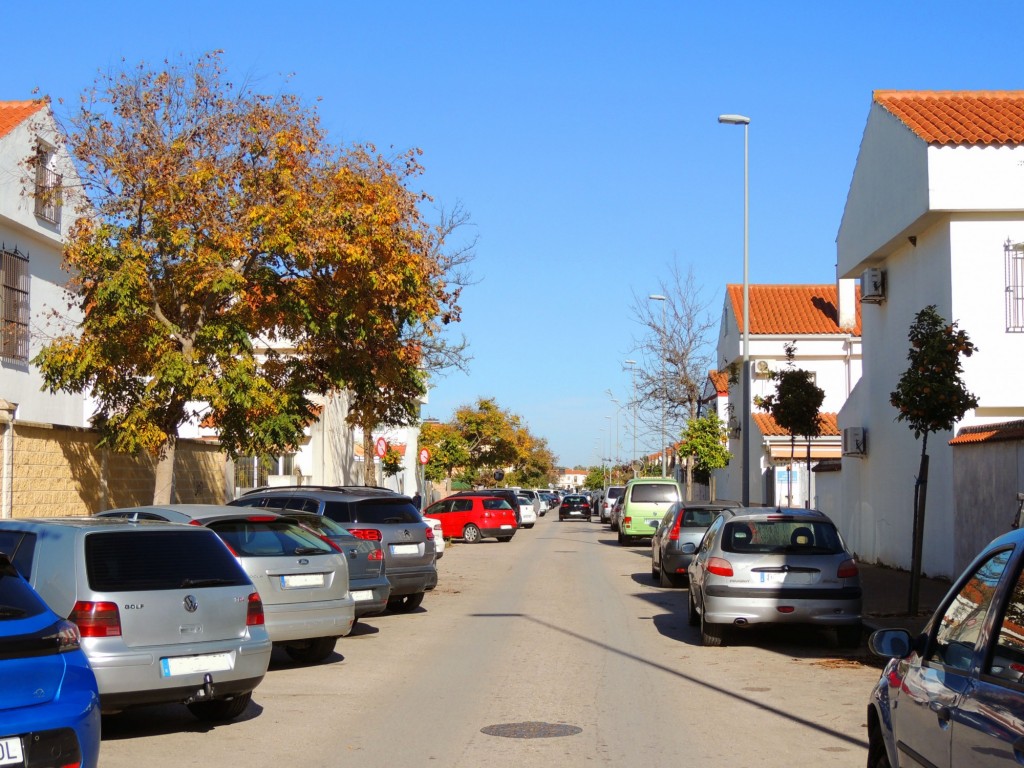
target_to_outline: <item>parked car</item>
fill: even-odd
[[[871,694],[867,714],[869,746],[868,765],[882,767],[904,765],[988,766],[1019,765],[1024,729],[1024,529],[1018,529],[996,539],[985,547],[955,582],[921,633],[915,636],[903,629],[876,630],[868,640],[872,652],[890,659]]]
[[[531,505],[536,516],[540,517],[545,515],[547,508],[541,502],[538,492],[530,489],[515,488],[516,493],[521,497],[526,497]],[[523,506],[521,501],[520,506]]]
[[[349,578],[349,588],[354,604],[355,619],[378,614],[386,610],[391,587],[384,571],[384,553],[379,541],[356,537],[335,521],[318,514],[306,512],[289,512],[287,516],[294,519],[302,526],[322,537],[345,554],[347,558]]]
[[[585,496],[579,495],[568,495],[562,501],[559,507],[559,521],[564,521],[568,519],[573,519],[589,521],[591,516],[592,510],[589,500]]]
[[[513,510],[516,518],[517,527],[522,527],[522,521],[519,498],[515,490],[508,488],[492,488],[490,489],[464,490],[455,492],[450,496],[481,496],[498,497],[504,499]]]
[[[445,553],[446,544],[441,521],[438,519],[426,516],[421,511],[421,515],[425,523],[431,527],[433,531],[433,539],[435,547],[435,560],[441,559]]]
[[[97,680],[81,647],[81,636],[77,626],[54,613],[39,595],[14,567],[6,554],[0,553],[0,680],[3,684],[0,699],[0,765],[20,767],[43,766],[76,766],[82,768],[96,768],[100,749],[101,713]],[[60,756],[60,763],[53,762],[53,756]]]
[[[131,518],[141,516],[206,527],[214,531],[227,545],[256,587],[263,602],[266,630],[272,642],[297,661],[311,663],[322,661],[333,653],[337,639],[350,633],[354,619],[354,601],[349,591],[349,574],[346,556],[318,536],[299,526],[294,518],[263,514],[228,506],[197,504],[173,504],[114,509],[100,513],[96,517]]]
[[[560,502],[556,494],[542,490],[539,495],[543,503],[546,504],[548,510],[558,507]]]
[[[676,586],[687,579],[687,569],[701,540],[713,521],[725,510],[737,507],[735,503],[689,502],[677,502],[671,506],[662,519],[652,538],[652,576],[657,579],[662,587]]]
[[[389,490],[366,486],[311,486],[306,485],[256,489],[228,503],[233,506],[254,506],[279,511],[305,511],[323,515],[336,521],[357,537],[380,541],[384,552],[386,574],[392,586],[387,609],[396,612],[411,612],[421,605],[426,591],[434,589],[437,584],[436,552],[433,528],[424,522],[421,514],[410,498]]]
[[[803,509],[772,509],[741,507],[722,511],[707,531],[689,567],[689,625],[699,626],[702,645],[721,646],[729,630],[769,624],[798,624],[835,629],[840,646],[856,648],[862,636],[861,610],[862,594],[858,566],[831,520],[820,512]],[[684,553],[695,548],[691,545],[683,546]]]
[[[601,523],[609,523],[611,519],[611,515],[615,502],[624,492],[626,486],[614,485],[604,487],[597,509]]]
[[[484,538],[495,538],[503,542],[511,541],[518,528],[515,518],[515,513],[504,499],[497,497],[475,496],[450,496],[426,508],[427,514],[439,520],[444,535],[451,538],[461,538],[467,543],[477,543]]]
[[[626,545],[652,536],[668,508],[682,498],[678,482],[671,478],[649,477],[651,478],[635,478],[628,481],[622,493],[623,502],[617,528],[619,545]]]
[[[518,498],[520,509],[520,513],[521,523],[520,527],[528,529],[533,528],[538,518],[532,502],[529,497],[519,494]]]
[[[0,548],[55,612],[76,624],[81,635],[81,646],[95,673],[103,712],[114,712],[136,705],[185,703],[196,717],[206,720],[231,720],[247,708],[253,689],[264,679],[270,659],[271,643],[265,625],[264,608],[257,589],[220,538],[207,528],[152,521],[71,517],[60,518],[0,520]]]
[[[619,522],[621,518],[624,497],[620,495],[619,497],[615,499],[610,516],[609,523],[610,529],[613,531],[618,531],[619,527]]]

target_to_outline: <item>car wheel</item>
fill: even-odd
[[[414,610],[420,606],[424,597],[424,592],[388,598],[387,608],[391,611],[397,613],[408,613]]]
[[[697,627],[700,622],[695,605],[692,588],[691,588],[688,601],[688,625],[692,627]]]
[[[480,529],[475,525],[470,523],[465,526],[463,533],[463,538],[466,543],[470,544],[475,543],[479,543],[482,537]]]
[[[627,543],[626,538],[620,530],[617,537],[618,544],[621,546],[625,546]]]
[[[848,626],[841,626],[836,628],[836,636],[839,647],[847,649],[855,649],[859,647],[862,637],[862,628],[860,624]]]
[[[285,645],[285,652],[294,660],[301,663],[316,663],[324,660],[330,656],[334,651],[337,639],[336,637],[323,637],[314,639],[303,645]]]
[[[672,575],[666,572],[665,568],[662,566],[659,571],[659,586],[663,588],[671,588],[676,586],[676,582]]]
[[[878,727],[873,725],[869,738],[869,748],[867,760],[867,768],[891,768],[884,742]]]
[[[512,538],[511,536],[500,536],[502,537],[497,537],[499,542],[509,542],[513,539]]]
[[[609,521],[609,525],[611,530],[613,531],[617,531],[619,530],[618,525],[617,523]]]
[[[251,701],[252,691],[227,699],[216,699],[209,701],[192,702],[187,705],[190,712],[199,720],[210,722],[223,722],[235,719],[245,711]]]
[[[700,617],[700,626],[701,642],[703,646],[716,647],[723,645],[724,626],[719,624],[711,624],[706,621],[706,617],[703,612]]]

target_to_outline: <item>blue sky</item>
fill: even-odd
[[[961,3],[822,2],[504,2],[219,2],[186,0],[173,3],[51,3],[44,14],[25,2],[4,8],[5,66],[0,72],[0,100],[31,99],[34,90],[71,104],[101,70],[220,49],[233,80],[249,79],[266,91],[289,90],[318,105],[333,140],[424,150],[422,188],[447,207],[460,202],[471,215],[478,244],[473,271],[479,282],[464,293],[462,330],[471,343],[471,374],[452,373],[436,381],[425,415],[447,420],[455,408],[484,396],[522,416],[566,465],[599,463],[607,416],[616,414],[605,390],[626,402],[631,386],[625,361],[640,330],[629,310],[634,297],[659,291],[659,279],[673,262],[693,272],[717,316],[726,283],[742,281],[743,130],[716,122],[720,113],[750,116],[750,281],[754,283],[833,282],[836,235],[874,89],[1021,89],[1024,79],[1013,37],[1024,21],[1024,3],[995,2],[967,7]],[[656,450],[658,438],[641,435],[640,449]]]

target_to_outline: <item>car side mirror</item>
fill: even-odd
[[[681,552],[684,554],[695,554],[697,550],[696,545],[691,542],[686,542],[682,547]]]
[[[903,629],[881,629],[872,633],[868,641],[869,648],[875,655],[886,658],[906,658],[913,650],[914,642],[910,633]]]

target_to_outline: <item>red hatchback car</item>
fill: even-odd
[[[482,496],[451,496],[430,506],[423,512],[424,516],[434,518],[441,521],[443,537],[448,538],[461,538],[468,543],[477,543],[483,538],[494,537],[503,542],[510,541],[518,528],[514,509],[502,498]]]

